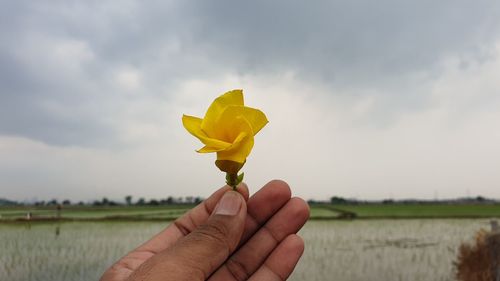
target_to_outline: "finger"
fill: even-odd
[[[290,188],[286,182],[279,180],[273,180],[268,183],[261,189],[257,192],[249,199],[247,204],[248,214],[244,233],[240,243],[246,242],[257,230],[283,206],[291,199],[291,192]]]
[[[211,196],[189,211],[177,219],[164,230],[136,249],[139,251],[146,251],[154,253],[160,252],[168,248],[179,239],[193,231],[198,226],[206,222],[216,205],[225,193],[233,189],[227,185],[214,192]],[[242,183],[238,186],[237,191],[242,194],[246,201],[248,200],[249,192],[246,183]]]
[[[282,241],[279,245],[271,254],[264,263],[248,280],[251,281],[280,281],[285,280],[290,276],[303,253],[304,249],[304,242],[299,236],[292,234]]]
[[[247,280],[262,264],[270,253],[277,247],[280,242],[288,236],[297,232],[305,223],[309,216],[309,208],[306,202],[299,198],[293,198],[283,207],[263,226],[259,229],[257,233],[253,236],[243,245],[212,275],[210,280]]]
[[[202,225],[186,236],[182,238],[173,246],[149,259],[144,263],[130,276],[130,280],[144,280],[147,276],[147,280],[204,280],[224,262],[227,258],[236,248],[243,233],[247,209],[244,199],[239,193],[233,191],[225,192],[214,211],[206,223]]]
[[[136,249],[135,251],[146,252],[151,256],[168,248],[179,239],[192,231],[198,226],[206,222],[217,203],[224,193],[233,188],[226,186],[221,188],[197,206],[176,220],[164,230]],[[255,231],[289,200],[291,192],[289,187],[285,182],[278,180],[273,180],[266,185],[248,200],[249,193],[247,185],[243,183],[238,186],[237,191],[241,193],[248,201],[248,211],[249,215],[245,225],[245,229],[242,241],[246,241]]]
[[[165,229],[143,244],[129,253],[118,261],[102,276],[101,280],[124,280],[145,261],[157,253],[166,249],[176,242],[176,241],[207,220],[217,203],[222,197],[225,192],[232,190],[232,188],[226,185],[215,192],[208,198],[179,218]],[[249,192],[247,185],[241,182],[237,189],[247,201]]]
[[[163,251],[171,246],[179,239],[196,228],[199,225],[204,223],[224,193],[232,189],[226,186],[221,188],[193,209],[182,216],[164,230],[122,258],[109,269],[103,276],[101,280],[114,280],[107,277],[110,276],[120,276],[122,281],[127,277],[145,261],[153,256],[157,253]],[[248,200],[247,216],[244,233],[240,243],[244,242],[252,235],[278,210],[290,199],[291,193],[289,186],[283,181],[279,180],[273,180],[265,185]],[[248,198],[248,187],[243,183],[238,186],[237,190],[246,198]]]

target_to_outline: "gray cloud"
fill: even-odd
[[[499,32],[500,4],[494,1],[417,1],[317,1],[310,3],[299,1],[255,1],[244,3],[225,1],[195,3],[183,9],[194,15],[192,31],[199,40],[201,46],[208,45],[207,52],[226,63],[235,65],[242,73],[251,69],[258,71],[269,69],[279,71],[286,69],[297,69],[301,74],[333,81],[373,84],[376,80],[395,80],[390,75],[403,75],[407,72],[424,71],[428,72],[443,56],[479,53],[498,38]]]
[[[254,1],[250,2],[218,1],[213,2],[161,1],[146,4],[134,1],[94,2],[63,1],[56,4],[27,1],[3,2],[1,12],[0,43],[0,113],[0,133],[24,136],[54,144],[96,145],[116,142],[112,121],[123,116],[114,104],[133,106],[110,81],[116,71],[125,66],[133,67],[142,74],[142,86],[135,91],[148,98],[168,100],[179,84],[187,79],[216,78],[227,73],[273,75],[293,71],[302,80],[326,85],[332,94],[353,96],[362,95],[368,88],[380,97],[380,118],[384,120],[383,113],[400,109],[426,106],[427,98],[425,85],[419,85],[422,79],[432,79],[439,76],[441,61],[449,56],[486,59],[492,43],[500,37],[500,2],[486,1],[317,1],[310,3],[299,1]]]

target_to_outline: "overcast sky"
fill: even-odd
[[[270,122],[256,137],[254,149],[243,170],[252,193],[273,178],[285,179],[291,186],[294,194],[306,198],[326,199],[333,195],[366,199],[399,198],[444,198],[479,195],[500,198],[500,0],[399,1],[121,1],[0,1],[0,196],[17,200],[52,199],[90,200],[104,197],[122,200],[125,195],[161,198],[169,196],[207,195],[224,183],[224,175],[214,166],[215,155],[194,153],[202,145],[184,130],[181,121],[182,113],[201,117],[214,98],[231,89],[244,88],[246,105],[264,110]]]

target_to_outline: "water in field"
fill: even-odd
[[[290,280],[331,280],[348,281],[371,280],[380,281],[403,280],[453,280],[453,263],[460,242],[471,240],[477,230],[488,227],[488,220],[468,220],[435,219],[431,220],[366,220],[344,221],[310,221],[301,232],[306,242],[306,250],[302,259]],[[79,281],[98,280],[103,271],[118,258],[163,228],[168,223],[132,222],[79,222],[77,223],[17,225],[8,224],[0,225],[0,280],[21,281],[31,280],[36,281]]]

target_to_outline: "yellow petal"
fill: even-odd
[[[242,114],[232,115],[238,112],[230,112],[225,110],[221,116],[217,120],[215,124],[214,134],[213,137],[220,140],[230,143],[234,143],[237,137],[243,132],[249,135],[254,135],[250,123],[246,120]]]
[[[217,151],[217,160],[229,160],[240,163],[244,163],[245,162],[253,147],[254,143],[254,139],[253,135],[249,135],[243,132],[236,138],[234,143],[227,150]]]
[[[221,121],[222,120],[234,118],[241,116],[246,119],[250,125],[252,129],[254,135],[256,135],[268,122],[267,118],[263,112],[257,109],[244,106],[235,105],[231,106],[228,106],[222,113],[219,117],[216,123],[218,128]]]
[[[202,153],[207,153],[216,152],[227,149],[228,148],[217,148],[208,146],[204,146],[204,147],[198,150],[197,151],[197,152]]]
[[[187,115],[183,115],[182,119],[183,125],[189,133],[196,137],[203,143],[207,146],[219,149],[226,149],[231,146],[231,143],[226,142],[216,139],[211,138],[204,133],[201,128],[202,119],[192,116]]]
[[[202,119],[201,128],[207,135],[212,135],[214,131],[215,127],[215,123],[219,115],[223,112],[226,107],[233,105],[238,105],[243,106],[244,103],[242,90],[232,90],[220,96],[214,100],[208,109],[203,120]]]

